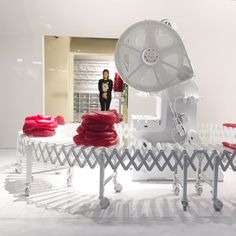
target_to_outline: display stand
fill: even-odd
[[[78,166],[81,168],[88,166],[93,169],[98,165],[100,170],[99,191],[100,205],[102,209],[108,208],[110,201],[104,196],[105,186],[109,181],[113,180],[115,193],[122,191],[122,186],[116,180],[118,167],[128,170],[132,167],[138,172],[143,166],[149,171],[155,169],[158,171],[164,171],[167,167],[174,173],[173,184],[174,193],[178,195],[180,191],[180,187],[182,187],[182,201],[183,209],[187,210],[188,205],[187,190],[187,183],[188,171],[191,169],[196,172],[196,194],[201,195],[203,189],[199,190],[205,180],[202,174],[209,168],[213,170],[213,182],[208,182],[212,186],[213,202],[214,209],[218,211],[222,209],[223,204],[218,198],[218,180],[219,168],[223,171],[231,170],[236,171],[236,165],[235,160],[236,152],[230,153],[216,145],[214,146],[195,147],[192,152],[186,150],[186,148],[178,144],[159,144],[159,148],[147,149],[139,148],[133,145],[126,147],[119,145],[108,148],[96,147],[76,146],[73,142],[68,140],[68,137],[62,138],[30,138],[19,132],[18,141],[18,151],[21,155],[21,158],[26,157],[27,166],[26,171],[26,180],[25,195],[30,196],[30,187],[33,180],[33,175],[45,172],[68,168],[68,176],[67,178],[68,186],[70,186],[72,177],[71,167]],[[50,163],[55,165],[55,169],[50,169],[38,172],[34,172],[32,165],[32,160],[44,163]],[[112,175],[105,179],[105,170],[107,166],[111,167],[114,172]],[[183,178],[179,180],[178,175],[179,170],[182,174]],[[166,145],[171,146],[171,150],[166,150]]]

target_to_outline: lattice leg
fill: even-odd
[[[23,156],[21,152],[20,151],[20,146],[19,144],[21,136],[18,136],[17,143],[17,152],[16,156],[17,156],[16,162],[16,166],[15,171],[17,174],[21,174],[22,172],[22,163],[23,159],[22,161]]]
[[[188,165],[187,158],[184,156],[183,174],[183,196],[182,200],[183,210],[186,211],[188,206],[187,193],[187,171]]]
[[[196,182],[195,186],[196,192],[199,196],[201,195],[203,191],[202,182],[202,160],[203,160],[202,156],[199,156],[198,158],[198,162],[197,173]]]
[[[60,167],[60,165],[57,165],[55,171],[55,175],[60,175],[61,173],[59,169]]]
[[[219,166],[219,157],[220,156],[216,155],[214,161],[213,180],[213,206],[216,211],[220,211],[223,207],[223,202],[218,199],[218,182]]]
[[[102,209],[106,209],[109,206],[110,202],[108,198],[104,197],[104,184],[105,168],[105,160],[104,155],[102,152],[101,155],[99,159],[100,174],[99,183],[99,192],[100,206]]]
[[[23,156],[19,153],[17,153],[17,161],[15,171],[17,174],[21,174],[22,172],[22,168]]]
[[[73,171],[74,171],[73,167],[69,167],[67,173],[67,187],[71,187],[72,186],[73,176]]]
[[[178,167],[176,164],[176,168],[173,174],[173,192],[176,194],[174,195],[179,195],[180,189],[178,175]]]
[[[30,192],[31,185],[32,179],[32,162],[33,146],[30,144],[26,146],[26,182],[25,186],[26,184],[25,191],[25,196],[29,196]]]
[[[120,192],[122,191],[123,187],[120,183],[117,182],[117,170],[114,171],[113,180],[114,188],[115,192],[119,193]]]

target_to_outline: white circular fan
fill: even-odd
[[[146,20],[145,21],[139,22],[129,27],[120,37],[116,46],[115,57],[115,61],[118,72],[124,81],[124,82],[138,90],[146,92],[157,92],[184,81],[193,78],[193,70],[185,49],[182,41],[178,34],[172,28],[165,24],[158,21]]]

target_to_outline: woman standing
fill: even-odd
[[[105,111],[110,109],[110,105],[112,97],[111,98],[111,94],[113,87],[113,82],[110,78],[109,80],[109,72],[106,68],[104,71],[103,69],[103,79],[100,79],[98,83],[99,95],[100,103],[101,107],[101,111]]]

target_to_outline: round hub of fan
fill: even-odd
[[[149,65],[153,65],[157,63],[159,59],[159,55],[157,49],[155,48],[147,48],[143,51],[142,58],[145,64]]]

